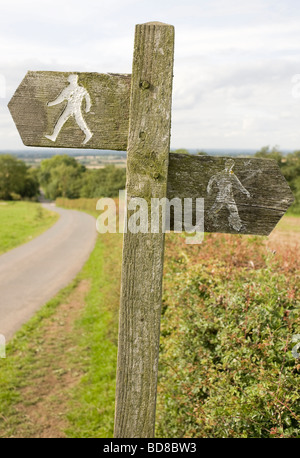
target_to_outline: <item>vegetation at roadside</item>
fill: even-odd
[[[113,437],[114,403],[117,348],[117,335],[121,261],[122,234],[102,234],[97,240],[94,250],[82,271],[72,283],[49,302],[17,333],[12,341],[7,344],[6,359],[0,359],[0,437]],[[95,210],[97,199],[84,199],[74,200],[60,199],[58,203],[66,208],[88,211],[91,215],[98,216]]]
[[[85,308],[75,327],[79,339],[78,346],[79,353],[84,359],[82,366],[85,373],[78,386],[72,390],[70,404],[67,416],[69,424],[66,430],[67,436],[74,438],[113,437],[115,389],[116,368],[117,362],[118,330],[119,296],[120,289],[122,246],[122,234],[102,234],[98,239],[96,248],[82,272],[81,277],[89,279],[91,283],[91,287],[85,298]],[[90,200],[94,209],[96,204],[96,200]],[[87,200],[83,200],[85,207],[87,207]]]
[[[183,238],[175,234],[168,234],[166,248],[163,311],[162,319],[157,420],[157,436],[165,437],[300,437],[300,362],[292,356],[293,336],[300,333],[299,257],[295,248],[286,246],[276,252],[268,249],[265,238],[214,234],[207,234],[202,245],[185,245]]]
[[[29,241],[49,228],[56,222],[59,217],[59,215],[44,208],[38,203],[30,202],[21,202],[10,201],[6,202],[0,202],[0,254],[1,254],[20,245]]]
[[[8,154],[0,155],[0,200],[18,200],[26,198],[35,198],[39,193],[39,183],[37,175],[37,171],[27,166],[24,161],[17,159],[13,156]]]

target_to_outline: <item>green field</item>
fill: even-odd
[[[299,269],[299,233],[291,231],[298,219],[283,218],[273,238],[215,234],[207,235],[201,245],[186,245],[181,234],[166,234],[166,245],[156,433],[160,437],[300,437],[300,363],[291,356],[293,334],[300,334]],[[6,359],[0,360],[0,437],[112,437],[113,429],[119,295],[121,266],[122,234],[104,234],[99,236],[94,250],[84,268],[72,284],[46,305],[15,337],[8,345]],[[59,204],[64,207],[87,211],[95,216],[96,199],[84,199],[74,200],[60,199]],[[286,234],[294,234],[286,242]]]
[[[20,245],[29,241],[43,232],[54,224],[57,220],[59,216],[57,213],[51,212],[45,209],[38,203],[28,202],[0,201],[0,255]]]

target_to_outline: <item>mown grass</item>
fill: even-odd
[[[76,324],[76,330],[81,336],[78,350],[82,360],[82,366],[85,370],[85,374],[76,390],[73,390],[71,407],[68,413],[68,418],[70,425],[66,432],[69,437],[113,437],[115,388],[115,384],[117,357],[118,314],[121,268],[122,240],[122,234],[105,234],[100,236],[94,252],[82,272],[81,277],[91,279],[91,287],[86,297],[86,306],[83,314]]]
[[[29,241],[49,228],[56,222],[59,217],[58,213],[51,212],[42,207],[39,203],[27,202],[8,202],[0,201],[0,255],[20,245]]]

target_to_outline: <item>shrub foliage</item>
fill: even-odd
[[[204,244],[187,246],[176,233],[167,237],[161,343],[160,368],[156,436],[161,437],[300,437],[300,360],[294,358],[291,351],[294,345],[291,338],[300,331],[299,287],[299,263],[292,249],[277,253],[268,250],[263,238],[215,234],[207,235]]]

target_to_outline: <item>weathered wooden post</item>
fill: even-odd
[[[30,146],[88,148],[124,150],[128,144],[127,169],[127,201],[141,197],[148,205],[148,227],[142,232],[134,233],[125,231],[124,236],[116,399],[115,422],[115,438],[149,438],[154,436],[161,307],[164,242],[164,234],[161,214],[158,232],[151,233],[151,199],[177,198],[184,208],[185,199],[204,198],[204,227],[206,232],[268,235],[293,201],[293,196],[276,162],[253,158],[196,157],[169,153],[170,143],[171,109],[174,43],[174,26],[155,22],[136,26],[133,66],[133,75],[59,72],[28,72],[10,102],[9,107],[24,144]],[[172,219],[184,224],[184,211]],[[195,221],[196,211],[194,205],[190,211]],[[128,220],[132,214],[127,211]]]
[[[134,234],[128,232],[124,234],[122,277],[119,329],[119,342],[117,376],[115,423],[115,437],[154,437],[155,412],[160,328],[164,241],[164,232],[151,234],[149,217],[149,232]],[[158,23],[148,23],[136,26],[131,89],[131,97],[127,165],[127,197],[128,201],[133,197],[143,197],[149,205],[153,197],[162,198],[167,196],[167,179],[170,141],[174,40],[174,26]]]

